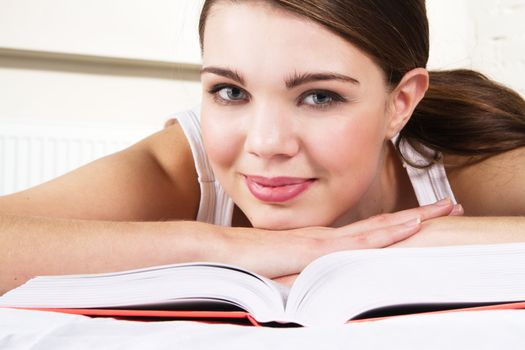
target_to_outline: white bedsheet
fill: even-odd
[[[355,323],[336,327],[316,328],[260,328],[230,325],[213,325],[194,322],[175,321],[163,322],[139,322],[121,321],[108,318],[90,318],[82,316],[46,312],[0,309],[0,349],[171,349],[241,349],[245,350],[262,349],[376,349],[380,348],[401,349],[525,349],[525,310],[513,310],[464,312],[418,316],[399,317],[375,322]]]

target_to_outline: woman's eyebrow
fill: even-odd
[[[291,77],[285,80],[285,85],[289,90],[302,84],[318,81],[336,80],[350,83],[358,85],[361,83],[356,79],[339,73],[329,72],[322,72],[318,73],[304,73],[300,74],[296,73]],[[245,81],[242,75],[236,71],[230,69],[213,66],[210,66],[201,68],[200,74],[209,73],[225,77],[235,81],[242,85],[245,85]]]
[[[204,73],[209,73],[214,74],[228,78],[237,82],[242,85],[245,85],[245,81],[241,74],[237,72],[230,69],[211,66],[207,67],[203,67],[200,72],[201,76]]]
[[[285,80],[285,84],[288,89],[290,89],[302,84],[305,84],[311,82],[331,80],[336,80],[345,82],[349,82],[358,85],[361,83],[356,79],[342,74],[329,72],[323,72],[321,73],[304,73],[300,74],[296,73],[291,77]]]

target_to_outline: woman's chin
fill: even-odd
[[[253,227],[258,229],[273,230],[287,230],[298,229],[307,227],[311,227],[330,226],[322,221],[300,221],[295,218],[295,219],[288,218],[288,219],[275,220],[275,218],[268,220],[255,218],[251,220]]]
[[[240,210],[243,211],[249,221],[254,228],[270,230],[289,230],[310,227],[329,227],[337,217],[336,213],[329,210],[322,210],[325,208],[309,207],[302,205],[291,206],[271,205],[263,205],[243,202],[245,203],[236,203]]]

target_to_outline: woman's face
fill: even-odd
[[[378,185],[378,175],[381,171],[388,130],[387,92],[382,71],[374,62],[354,46],[317,24],[271,7],[263,2],[220,2],[213,7],[207,20],[204,38],[202,81],[203,88],[202,129],[205,147],[217,179],[255,227],[271,229],[283,229],[310,226],[327,226],[335,224],[357,207],[361,200]]]

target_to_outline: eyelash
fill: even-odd
[[[301,95],[298,99],[298,101],[304,101],[307,97],[315,95],[315,94],[320,95],[324,95],[330,98],[330,102],[319,104],[311,104],[305,105],[311,108],[318,109],[318,110],[332,107],[341,103],[347,102],[347,99],[340,95],[334,92],[320,89],[321,90],[311,90],[307,91]]]
[[[324,109],[342,103],[347,102],[347,99],[340,95],[334,92],[326,90],[310,90],[305,92],[299,96],[298,101],[299,106],[306,98],[315,94],[324,95],[330,98],[330,102],[325,103],[321,104],[311,104],[305,105],[311,108],[318,109]],[[243,102],[243,100],[233,101],[235,100],[227,100],[220,97],[219,92],[226,88],[235,89],[239,90],[246,95],[249,100],[250,94],[243,89],[237,86],[229,84],[217,84],[207,91],[208,93],[213,96],[214,101],[220,104],[225,105],[235,105]]]
[[[211,96],[212,95],[215,102],[225,105],[233,105],[238,104],[243,101],[236,101],[226,100],[219,96],[219,92],[224,89],[227,88],[234,89],[238,89],[249,97],[250,96],[245,90],[234,85],[226,84],[216,84],[218,85],[214,85],[210,90],[209,88],[208,92]]]

